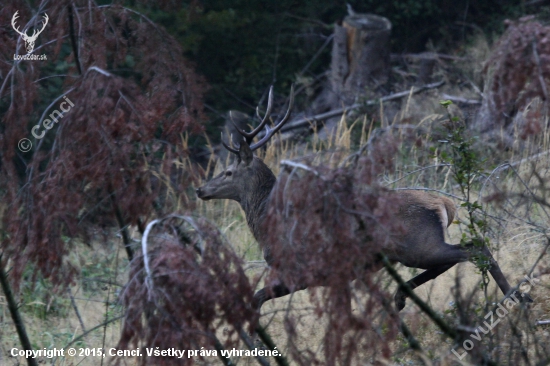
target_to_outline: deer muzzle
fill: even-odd
[[[196,191],[197,197],[201,199],[207,201],[205,200],[209,200],[213,197],[210,195],[206,194],[204,187],[200,187],[196,189]]]

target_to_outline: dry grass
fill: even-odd
[[[71,289],[78,311],[87,330],[122,315],[123,310],[116,302],[120,284],[126,283],[127,263],[119,252],[121,245],[118,241],[104,244],[98,240],[90,247],[78,244],[70,259],[81,271],[81,276]],[[547,227],[549,209],[539,204],[527,204],[518,196],[500,205],[496,202],[488,203],[484,208],[493,216],[503,218],[491,233],[494,254],[509,281],[515,285],[528,273],[546,244],[545,232],[534,231],[533,223]],[[65,347],[83,332],[68,294],[53,293],[50,287],[39,288],[37,283],[32,291],[22,297],[23,311],[27,329],[36,349]],[[547,188],[540,184],[549,177],[550,155],[544,152],[549,150],[550,133],[546,132],[527,142],[517,141],[517,146],[535,146],[530,149],[518,149],[488,157],[499,163],[506,161],[519,162],[490,176],[492,184],[486,186],[483,197],[500,188],[506,187],[507,192],[518,195],[531,192],[544,197]],[[370,119],[362,115],[351,123],[342,118],[335,136],[327,141],[320,141],[315,133],[306,147],[288,142],[274,143],[257,154],[278,174],[280,160],[311,154],[335,164],[340,163],[340,159],[367,141],[374,139],[381,130],[373,129]],[[284,318],[290,315],[298,319],[298,347],[322,354],[320,335],[326,326],[326,321],[314,313],[312,299],[319,290],[312,289],[271,301],[262,308],[261,324],[265,325],[283,354],[287,354],[289,346],[284,326]],[[458,196],[459,191],[452,181],[450,168],[443,166],[423,142],[403,144],[400,155],[396,157],[394,171],[381,178],[390,188],[420,186],[442,191]],[[261,264],[262,254],[247,226],[243,211],[236,202],[224,201],[198,201],[195,214],[204,216],[216,223],[237,251],[250,265],[247,275],[257,280],[266,273]],[[421,357],[440,364],[456,364],[457,360],[451,352],[452,345],[441,334],[438,328],[423,315],[410,300],[401,314],[406,323],[410,324],[425,353],[419,356],[408,350],[404,341],[400,339],[392,344],[395,354],[393,359],[382,361],[387,364],[421,364]],[[424,142],[438,135],[437,124],[442,115],[435,92],[414,96],[404,101],[395,125],[413,120],[420,121],[412,134],[409,128],[385,129],[384,133],[394,133],[408,142],[420,135]],[[451,289],[459,277],[463,294],[479,287],[480,277],[473,264],[463,263],[414,291],[440,314],[451,309],[449,303],[454,300]],[[1,344],[0,365],[22,365],[25,359],[9,357],[10,348],[20,346],[4,302],[0,302],[0,328]],[[99,327],[73,346],[113,348],[119,340],[121,321],[114,321],[106,327]],[[541,275],[541,283],[530,292],[535,301],[531,309],[529,320],[550,319],[550,300],[549,275]],[[55,360],[55,365],[99,365],[98,359],[93,357],[76,357]],[[463,232],[463,226],[456,224],[449,229],[449,243],[458,243]],[[208,166],[205,176],[219,173],[228,162],[216,165],[213,159]],[[533,330],[533,335],[548,340],[549,328],[539,327]],[[400,274],[407,280],[420,271],[401,267]],[[175,202],[180,202],[180,198],[167,182],[166,195]],[[491,281],[489,293],[494,301],[501,295]],[[396,286],[381,272],[381,280],[392,288]],[[253,364],[252,359],[242,358],[238,364]],[[499,327],[504,333],[509,324],[504,321]],[[174,163],[184,166],[191,163],[185,159]],[[480,291],[477,300],[481,305],[485,301]],[[365,352],[365,364],[373,361]],[[126,359],[128,365],[136,364],[136,360]],[[543,261],[547,269],[550,265],[546,257]],[[465,214],[459,212],[459,219],[464,220]],[[356,302],[353,311],[360,311]],[[212,364],[217,364],[219,360],[212,359]]]
[[[117,303],[118,293],[127,279],[125,274],[127,265],[121,245],[109,246],[96,242],[90,247],[79,243],[68,259],[80,269],[80,275],[75,281],[77,285],[70,287],[70,293],[53,289],[46,281],[37,280],[32,288],[26,289],[33,283],[25,282],[22,286],[21,307],[26,327],[34,349],[43,349],[64,348],[70,345],[75,348],[115,347],[120,335],[121,321],[108,321],[122,316],[123,310]],[[1,346],[0,365],[24,365],[27,361],[22,357],[12,357],[10,353],[12,348],[22,348],[14,328],[5,303],[0,303],[1,319],[0,324]],[[60,365],[99,365],[99,358],[75,356],[58,359],[43,359],[44,362]],[[83,332],[79,316],[88,334],[80,340],[75,339]],[[74,300],[78,315],[72,305],[71,296]],[[101,326],[106,320],[108,324]],[[98,326],[97,330],[89,331]]]
[[[503,218],[507,221],[492,232],[493,253],[512,285],[518,284],[529,271],[546,246],[545,233],[534,233],[532,225],[525,222],[525,215],[515,218],[504,215],[495,204],[488,203],[484,209],[497,217]],[[307,290],[269,302],[263,307],[262,324],[267,326],[283,353],[289,348],[283,320],[290,315],[299,319],[300,338],[298,347],[322,353],[320,336],[326,323],[314,314],[310,295]],[[442,162],[426,153],[426,146],[404,145],[402,155],[396,160],[395,171],[384,178],[389,187],[426,187],[460,197],[460,191],[453,184],[450,167],[435,167]],[[505,156],[498,156],[494,160],[519,162],[513,166],[517,174],[504,171],[498,177],[500,186],[506,185],[512,194],[514,187],[521,192],[520,181],[532,187],[536,178],[535,172],[548,178],[549,161],[547,154],[536,155],[538,151],[548,151],[548,133],[525,145],[538,147],[528,150],[512,150]],[[458,265],[437,279],[417,288],[416,293],[433,308],[442,313],[451,309],[450,302],[454,299],[451,289],[459,277],[463,293],[470,293],[479,288],[480,277],[474,265],[469,262]],[[432,359],[451,364],[457,360],[450,351],[453,345],[444,340],[439,329],[424,316],[410,301],[402,313],[403,319],[417,325],[416,334],[423,348]],[[252,238],[238,204],[225,201],[204,203],[201,212],[215,220],[227,220],[228,213],[233,220],[230,225],[224,226],[224,221],[217,221],[222,229],[228,227],[233,243],[246,243],[246,248],[257,245]],[[531,308],[530,320],[548,319],[550,315],[550,288],[542,284],[530,292],[537,302]],[[335,140],[341,142],[329,148],[351,152],[351,128],[342,120]],[[432,114],[422,119],[419,128],[426,140],[439,133],[436,125],[443,115]],[[272,144],[265,155],[266,162],[276,170],[278,160],[294,157],[293,149],[275,150],[276,146]],[[464,227],[455,223],[450,229],[448,242],[459,243]],[[530,218],[543,227],[549,217],[532,215],[534,211],[544,209],[531,206]],[[500,291],[492,281],[487,289],[492,301],[501,297]],[[419,274],[419,270],[401,267],[400,272],[405,280]],[[394,359],[398,363],[416,362],[417,358],[410,352],[405,352],[403,357]],[[365,118],[362,122],[361,142],[365,141],[374,135],[368,133],[368,124]],[[535,335],[543,337],[549,333],[546,329],[540,327],[535,329]],[[405,140],[408,131],[398,129],[395,133]],[[316,149],[315,145],[311,149],[314,154],[326,152],[326,148]],[[484,303],[483,293],[479,292],[475,302]],[[466,215],[460,209],[459,218],[464,225]],[[245,257],[250,260],[261,260],[261,253],[256,252],[257,257]],[[490,195],[492,188],[484,187],[483,196]],[[396,350],[403,348],[405,343],[400,341],[395,346]],[[507,207],[518,214],[518,207]],[[405,104],[405,111],[415,110]],[[263,270],[255,270],[260,276]],[[473,197],[477,198],[477,192],[473,192]],[[406,112],[402,118],[408,118]]]

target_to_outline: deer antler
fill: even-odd
[[[20,31],[19,30],[15,23],[17,18],[19,17],[18,15],[18,11],[16,11],[12,18],[12,23],[11,23],[14,30],[19,34],[24,37],[27,37],[27,34]]]
[[[19,27],[17,26],[16,25],[16,20],[19,16],[18,15],[18,11],[16,11],[16,12],[12,18],[12,26],[15,31],[22,36],[24,40],[35,40],[38,36],[45,28],[49,20],[49,18],[47,14],[44,15],[44,19],[42,27],[43,28],[38,31],[34,28],[33,33],[30,37],[26,32],[26,31],[23,32],[19,31]]]
[[[237,144],[237,149],[235,149],[231,147],[226,144],[223,138],[223,131],[221,134],[221,142],[224,147],[229,151],[235,154],[239,155],[239,150],[240,146],[238,145]]]
[[[263,138],[255,144],[250,146],[251,150],[253,151],[263,146],[275,133],[279,131],[282,127],[289,119],[294,102],[294,87],[292,84],[289,99],[289,104],[285,115],[281,121],[271,130],[268,125],[265,126],[266,132]]]
[[[268,104],[266,112],[263,118],[260,115],[258,106],[256,109],[256,113],[261,122],[254,130],[247,132],[238,127],[233,120],[230,112],[230,120],[238,132],[243,136],[245,141],[250,147],[252,151],[253,151],[263,146],[289,119],[294,102],[294,85],[291,88],[288,108],[282,120],[278,122],[274,128],[272,129],[266,124],[271,114],[273,103],[273,85],[270,88],[268,99]],[[239,154],[240,145],[237,145],[237,149],[231,147],[226,144],[223,138],[223,132],[221,141],[224,147],[229,151],[236,154]],[[265,126],[266,131],[264,137],[255,144],[251,144],[254,138],[261,130]]]
[[[232,123],[236,129],[246,140],[249,146],[254,138],[261,130],[266,124],[270,116],[272,110],[273,98],[273,86],[271,86],[269,91],[268,98],[268,103],[266,112],[262,120],[260,116],[259,111],[259,107],[256,108],[256,113],[258,117],[261,121],[260,125],[251,132],[247,132],[239,128],[235,123],[230,112],[230,119]]]
[[[42,27],[43,28],[39,31],[38,32],[35,28],[33,31],[33,35],[29,37],[32,39],[36,39],[40,33],[44,30],[48,22],[49,18],[47,14],[45,14],[44,17],[44,21]]]

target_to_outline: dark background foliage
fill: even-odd
[[[440,51],[453,51],[472,34],[481,31],[490,35],[503,30],[502,20],[530,10],[515,0],[460,1],[437,0],[419,1],[415,0],[399,1],[358,0],[349,2],[332,0],[306,1],[284,0],[255,1],[251,0],[193,0],[184,2],[180,9],[167,11],[160,6],[149,4],[141,9],[157,22],[163,25],[181,43],[187,57],[196,62],[198,72],[205,77],[211,87],[206,95],[207,109],[214,124],[219,125],[222,120],[220,116],[229,109],[238,109],[252,114],[258,101],[266,98],[268,87],[272,84],[283,94],[298,76],[320,80],[330,64],[331,45],[323,46],[332,33],[333,24],[342,20],[347,14],[346,2],[350,4],[355,11],[380,15],[388,18],[392,23],[392,53],[422,52],[426,50],[429,42]],[[309,99],[299,97],[303,104]],[[217,132],[212,138],[218,139]],[[318,51],[322,52],[313,59]]]
[[[43,11],[49,14],[50,20],[41,37],[54,40],[37,47],[35,52],[48,55],[48,61],[1,63],[0,71],[3,77],[0,93],[0,189],[3,193],[3,201],[12,214],[4,216],[3,254],[14,263],[13,280],[18,281],[28,260],[35,261],[45,277],[53,276],[56,281],[68,281],[70,277],[63,273],[63,258],[69,250],[71,239],[87,234],[88,223],[108,227],[117,221],[121,228],[128,223],[137,223],[140,217],[146,218],[158,204],[160,188],[154,172],[173,176],[173,166],[167,163],[176,153],[185,154],[180,145],[182,133],[196,133],[202,130],[200,122],[204,119],[202,101],[204,83],[184,58],[180,45],[161,28],[133,12],[118,5],[101,7],[63,2],[42,6],[38,15],[32,7],[13,2],[0,10],[0,22],[4,25],[0,53],[5,60],[12,58],[19,35],[11,28],[11,17],[18,10],[20,29],[35,16],[40,23]],[[42,139],[34,139],[29,131],[58,107],[64,94],[75,104]],[[16,146],[21,138],[32,138],[33,150],[23,153]],[[78,34],[78,58],[71,40],[71,13],[75,38]],[[191,182],[188,170],[179,181],[181,191]],[[18,52],[24,54],[24,42],[20,42]]]

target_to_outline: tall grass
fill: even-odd
[[[275,138],[265,149],[255,152],[278,175],[282,160],[314,156],[314,162],[338,166],[350,154],[385,134],[391,134],[403,141],[398,155],[393,157],[394,167],[379,178],[390,188],[422,187],[450,194],[460,204],[460,191],[452,179],[451,168],[439,159],[442,141],[446,138],[439,128],[444,112],[435,108],[437,97],[413,96],[405,100],[393,123],[379,125],[367,115],[341,118],[333,135],[322,141],[316,130],[307,141],[296,142],[283,136]],[[547,240],[545,229],[550,218],[547,198],[550,161],[550,134],[546,126],[542,134],[522,140],[517,133],[513,136],[514,148],[500,151],[496,142],[479,140],[475,146],[485,164],[487,173],[478,191],[480,199],[504,191],[509,195],[504,201],[495,200],[484,203],[484,209],[489,216],[495,244],[495,256],[511,282],[516,283],[531,269]],[[23,312],[28,320],[27,328],[36,348],[64,347],[82,333],[78,312],[86,328],[90,329],[118,316],[122,311],[115,301],[120,285],[126,281],[127,269],[124,260],[118,260],[119,239],[110,239],[107,245],[99,235],[90,246],[81,245],[71,258],[82,271],[76,286],[71,289],[76,311],[68,294],[55,295],[55,301],[48,302],[46,294],[53,289],[42,285],[38,279],[26,278],[26,291],[21,299]],[[316,331],[326,324],[317,318],[309,296],[314,296],[315,290],[311,294],[299,293],[269,303],[264,307],[262,321],[284,353],[291,345],[287,344],[282,318],[287,312],[294,312],[298,320],[298,330],[303,334],[298,347],[319,353]],[[192,214],[206,217],[217,225],[245,261],[256,263],[263,260],[263,256],[247,225],[243,212],[238,203],[227,200],[196,201]],[[474,267],[469,264],[464,264],[415,291],[435,309],[449,314],[449,321],[453,321],[451,287],[460,279],[464,292],[475,291],[478,285]],[[403,314],[405,320],[410,323],[428,358],[444,364],[456,362],[450,352],[451,343],[442,340],[435,327],[409,303]],[[6,307],[0,297],[0,331],[2,335],[2,364],[15,364],[21,360],[7,358],[10,348],[17,347],[17,338],[6,312]],[[108,347],[116,344],[120,323],[113,322],[78,341],[78,346],[99,347],[103,342]],[[532,291],[536,301],[528,321],[550,318],[550,289],[546,281]],[[170,177],[157,175],[165,192],[165,200],[177,211],[181,211],[194,192],[178,192]],[[417,364],[418,357],[406,349],[402,339],[391,346],[396,354],[383,362],[391,364]],[[199,186],[230,164],[232,156],[221,162],[212,154],[202,174],[204,180],[194,183]],[[57,365],[68,365],[75,361],[82,365],[97,365],[94,358],[56,360]],[[462,234],[461,225],[451,225],[449,242],[458,243]],[[523,330],[532,336],[547,338],[548,329],[538,327]],[[182,157],[171,162],[177,167],[188,168],[194,165],[188,157]],[[400,273],[406,280],[419,271],[401,268]],[[511,326],[503,324],[499,331],[503,338],[510,337],[506,332]],[[539,268],[550,268],[550,262],[545,257],[539,264]],[[182,136],[182,148],[187,149],[188,139]],[[464,222],[464,213],[460,213],[457,222]],[[419,109],[425,114],[416,120]],[[250,276],[258,275],[259,271],[249,271]],[[387,286],[394,286],[390,280],[386,279]],[[209,142],[208,147],[213,152],[214,148]],[[528,347],[528,354],[536,352]]]
[[[546,197],[549,161],[548,150],[549,133],[547,127],[542,134],[522,139],[517,131],[513,136],[514,148],[498,151],[498,141],[488,141],[474,137],[472,148],[477,152],[486,173],[478,178],[471,198],[481,202],[489,222],[494,254],[512,285],[519,283],[535,262],[542,268],[548,268],[548,260],[537,261],[547,242],[546,233],[543,229],[550,218],[545,201],[537,203],[533,196]],[[440,126],[444,118],[443,110],[434,110],[416,124],[410,125],[400,123],[409,121],[409,114],[414,108],[415,99],[409,98],[403,107],[403,111],[392,124],[385,126],[376,125],[365,114],[351,120],[345,117],[341,119],[335,132],[328,140],[321,141],[316,132],[306,144],[290,143],[286,141],[271,144],[257,154],[278,174],[281,160],[290,159],[300,160],[303,156],[315,156],[314,162],[327,162],[334,166],[341,164],[346,156],[368,143],[374,141],[382,134],[391,134],[403,141],[398,155],[394,157],[394,168],[379,178],[390,188],[419,188],[437,191],[452,197],[459,206],[464,198],[452,175],[452,167],[440,158],[447,137]],[[297,346],[288,344],[282,318],[290,312],[294,312],[303,336],[299,338],[299,346],[305,350],[314,350],[319,340],[315,336],[325,323],[315,317],[313,307],[307,294],[300,293],[265,304],[262,321],[268,326],[278,343],[286,348]],[[452,289],[460,280],[462,293],[478,293],[479,279],[473,264],[465,263],[418,289],[418,294],[435,309],[448,314],[447,320],[452,324],[456,319]],[[244,215],[237,203],[228,201],[216,202],[211,201],[198,204],[198,212],[214,220],[230,239],[247,260],[261,260],[261,254],[247,227]],[[412,328],[430,359],[436,359],[445,364],[453,364],[455,356],[450,351],[454,344],[442,341],[435,326],[410,304],[404,311],[404,318],[413,324]],[[502,342],[510,336],[510,325],[523,319],[523,331],[536,336],[543,336],[547,331],[542,327],[532,327],[535,319],[546,319],[550,317],[550,286],[542,284],[531,292],[537,302],[528,316],[518,310],[507,324],[498,329],[491,342]],[[459,243],[467,223],[467,213],[461,209],[458,218],[450,229],[448,243]],[[419,358],[403,349],[404,343],[392,345],[396,353],[390,362],[415,364]],[[528,354],[535,358],[542,344],[534,342],[527,346]],[[509,195],[505,202],[484,199],[503,191]],[[399,272],[406,279],[418,274],[419,270],[403,268]],[[496,301],[500,294],[492,282],[489,287],[490,301]],[[473,300],[473,308],[484,309],[481,291]],[[230,162],[215,165],[212,161],[209,165],[216,175]],[[503,347],[512,352],[513,346],[506,348],[503,342]]]

